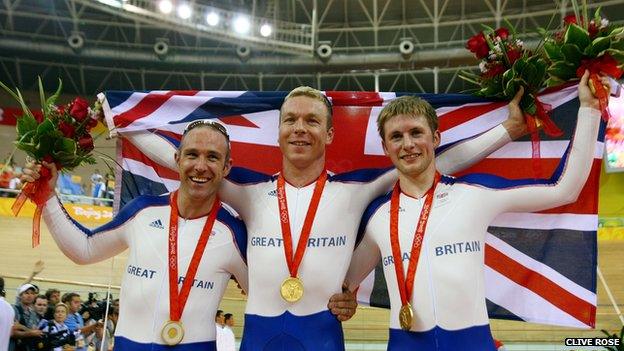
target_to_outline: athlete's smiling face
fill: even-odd
[[[384,127],[384,135],[383,146],[385,154],[389,157],[399,172],[409,176],[418,176],[430,167],[435,167],[433,162],[435,157],[434,150],[440,145],[440,135],[439,131],[432,131],[425,117],[422,116],[398,115],[386,120]]]
[[[224,177],[228,174],[231,168],[231,159],[227,159],[228,144],[224,135],[213,129],[206,127],[200,127],[190,130],[184,137],[180,148],[176,153],[175,158],[178,168],[180,180],[180,186],[179,191],[182,196],[187,196],[192,201],[196,201],[199,206],[212,195],[216,193],[219,186]]]
[[[299,168],[305,168],[317,161],[324,160],[326,146],[332,142],[333,136],[333,127],[328,128],[328,113],[327,108],[323,102],[307,96],[295,96],[286,100],[282,106],[280,114],[279,137],[279,145],[286,161]]]

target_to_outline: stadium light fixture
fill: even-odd
[[[271,36],[272,32],[272,27],[270,24],[266,24],[266,23],[261,26],[260,31],[261,36],[266,37],[267,37]]]
[[[206,15],[206,21],[209,26],[217,26],[220,20],[219,16],[216,12],[212,11]]]
[[[189,4],[183,3],[179,5],[177,9],[177,13],[180,18],[185,20],[190,18],[192,14],[192,9]]]
[[[158,7],[160,11],[164,14],[168,14],[172,12],[173,8],[173,5],[171,1],[167,0],[161,0],[159,3]]]
[[[234,31],[238,33],[239,34],[246,34],[249,32],[251,24],[249,19],[248,17],[243,15],[238,15],[234,20],[233,24],[234,28]]]

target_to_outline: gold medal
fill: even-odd
[[[182,340],[184,336],[184,329],[181,322],[177,321],[168,321],[162,328],[161,336],[163,340],[167,345],[171,346],[179,344]]]
[[[400,308],[399,315],[399,319],[400,325],[403,330],[409,331],[411,328],[413,317],[413,310],[410,304],[408,303],[407,303]]]
[[[301,299],[303,295],[304,291],[303,283],[299,278],[295,277],[287,277],[281,285],[280,292],[283,299],[288,302],[295,302]]]

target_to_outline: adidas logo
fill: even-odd
[[[157,219],[150,223],[149,226],[154,227],[160,229],[164,229],[164,227],[160,219]]]
[[[270,196],[277,196],[277,190],[275,189],[271,191],[267,194]]]

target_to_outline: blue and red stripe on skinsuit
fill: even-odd
[[[280,316],[269,317],[245,314],[245,326],[240,351],[345,351],[342,325],[330,311],[322,311],[308,316],[296,316],[287,311]]]
[[[413,351],[417,350],[430,351],[496,351],[489,325],[483,325],[481,326],[475,326],[463,329],[449,331],[437,326],[428,331],[419,332],[407,331],[396,329],[390,329],[388,346],[387,351]]]
[[[174,346],[170,346],[153,343],[141,343],[133,341],[121,336],[115,336],[115,351],[187,351],[217,351],[216,345],[215,341],[188,343],[179,344]]]

